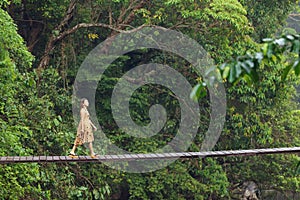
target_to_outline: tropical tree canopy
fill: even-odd
[[[95,90],[95,99],[89,99],[95,106],[96,116],[91,115],[92,121],[98,121],[108,140],[120,148],[133,153],[149,153],[158,151],[175,138],[181,122],[181,101],[171,89],[158,84],[142,84],[145,79],[128,77],[128,72],[138,67],[146,76],[159,77],[143,64],[154,63],[170,66],[184,77],[193,89],[187,92],[200,109],[190,110],[198,115],[199,126],[187,151],[201,151],[211,119],[210,89],[223,85],[226,91],[224,124],[220,120],[221,134],[212,150],[225,150],[300,146],[299,128],[300,120],[299,104],[300,38],[296,29],[286,28],[287,19],[297,19],[298,0],[274,0],[266,1],[242,0],[169,0],[165,1],[129,0],[57,0],[39,1],[1,0],[0,5],[0,73],[0,156],[49,155],[68,155],[73,145],[79,119],[73,117],[73,112],[78,112],[79,107],[72,98],[74,91],[84,88],[87,92],[94,89],[89,81],[79,84],[75,81],[80,68],[89,54],[98,44],[105,43],[101,50],[107,56],[101,59],[110,59],[109,50],[113,47],[117,49],[113,42],[121,34],[131,34],[145,27],[159,27],[181,33],[199,44],[213,62],[211,66],[205,66],[205,72],[201,77],[190,63],[175,53],[153,48],[140,48],[126,53],[113,60],[103,74]],[[163,168],[145,173],[132,173],[114,169],[103,163],[45,163],[2,165],[0,169],[0,196],[4,199],[216,199],[268,199],[300,197],[299,159],[298,155],[266,155],[243,157],[180,159]],[[119,127],[112,113],[111,100],[114,89],[124,76],[129,85],[142,85],[133,92],[128,103],[131,119],[137,126],[146,127],[153,120],[151,106],[159,104],[165,108],[166,120],[158,134],[144,138],[135,137]],[[94,149],[100,154],[108,154],[105,147],[109,142],[100,137],[100,131],[95,131]],[[89,155],[89,149],[80,145],[76,153],[80,155]],[[169,80],[177,89],[183,87],[175,80]],[[83,76],[95,75],[91,73]]]

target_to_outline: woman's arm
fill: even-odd
[[[90,123],[95,131],[97,131],[97,127],[93,124],[91,120],[90,119]]]

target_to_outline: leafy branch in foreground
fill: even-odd
[[[236,83],[243,79],[249,83],[255,83],[259,81],[259,76],[258,72],[259,66],[263,63],[274,63],[279,62],[283,60],[283,55],[287,53],[293,53],[298,55],[297,59],[290,61],[286,66],[283,71],[281,75],[281,80],[284,81],[286,80],[288,74],[293,70],[298,77],[300,74],[300,35],[285,35],[279,38],[275,39],[268,38],[264,39],[261,50],[252,54],[248,53],[242,56],[240,56],[218,66],[214,66],[207,70],[205,74],[204,80],[199,82],[193,89],[190,95],[192,99],[197,100],[205,96],[207,92],[206,89],[207,85],[212,86],[217,81],[222,81],[232,83]]]

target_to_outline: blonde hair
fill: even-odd
[[[80,101],[80,108],[83,108],[84,106],[85,99],[86,101],[87,99],[86,98],[82,98]]]

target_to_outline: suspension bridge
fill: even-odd
[[[74,162],[118,162],[138,160],[147,160],[154,159],[158,160],[165,159],[191,158],[221,157],[240,156],[253,156],[275,154],[296,154],[300,155],[300,147],[289,147],[285,148],[273,148],[259,149],[237,150],[213,151],[191,152],[162,153],[131,154],[109,155],[99,155],[96,159],[89,156],[80,156],[76,157],[62,156],[0,156],[0,164],[26,163],[51,163]]]

